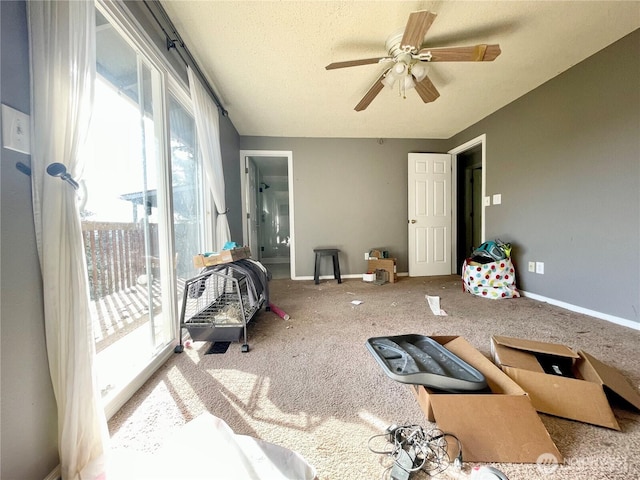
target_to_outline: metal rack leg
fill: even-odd
[[[182,333],[182,327],[180,327],[179,330],[178,334],[179,338],[179,344],[175,346],[174,351],[174,353],[182,353],[184,350],[183,338]]]
[[[238,297],[239,306],[242,318],[243,328],[243,334],[244,342],[241,348],[241,352],[245,353],[249,351],[249,347],[247,339],[247,321],[246,314],[239,284],[238,280],[234,278],[232,279],[236,291],[237,299]]]

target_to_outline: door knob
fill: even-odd
[[[415,224],[417,222],[415,221],[417,220],[414,219],[410,220],[410,222],[411,224]]]

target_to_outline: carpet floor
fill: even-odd
[[[379,286],[355,280],[311,282],[282,279],[270,281],[271,301],[291,316],[287,321],[263,309],[249,325],[249,353],[241,353],[241,343],[232,343],[225,354],[205,355],[210,343],[197,342],[169,359],[109,422],[113,452],[150,454],[159,449],[181,426],[207,411],[225,421],[236,433],[253,436],[299,452],[317,470],[319,480],[389,479],[388,458],[371,452],[368,447],[369,438],[382,432],[391,424],[418,424],[431,428],[409,388],[387,377],[364,345],[370,337],[409,334],[432,335],[460,335],[488,357],[491,335],[504,335],[565,344],[577,350],[582,349],[622,372],[633,386],[640,391],[640,331],[618,325],[527,298],[492,300],[462,292],[459,276],[438,277],[400,277],[397,283]],[[493,464],[512,480],[617,479],[640,478],[640,414],[630,406],[614,404],[614,410],[621,432],[547,415],[539,415],[566,462],[551,472],[535,464]],[[189,469],[201,469],[215,479],[215,458],[175,458]],[[474,463],[465,463],[461,472],[450,468],[437,478],[468,478]],[[438,296],[446,316],[434,316],[424,295]],[[415,473],[410,479],[430,478],[424,473]]]

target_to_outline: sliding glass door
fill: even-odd
[[[172,94],[169,99],[170,140],[173,202],[173,220],[176,272],[180,288],[185,280],[194,276],[198,273],[193,264],[193,256],[204,251],[205,239],[205,231],[202,227],[205,223],[206,211],[202,185],[203,185],[202,170],[198,155],[194,117],[183,103],[178,100],[176,96]]]
[[[175,340],[177,331],[177,300],[181,293],[182,279],[192,276],[191,256],[201,251],[204,207],[193,119],[185,102],[168,93],[166,72],[152,62],[119,29],[97,11],[96,66],[95,100],[90,136],[90,152],[86,160],[83,176],[86,200],[81,210],[97,355],[97,374],[105,404],[120,392]]]

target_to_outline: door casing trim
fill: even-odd
[[[481,232],[481,239],[484,243],[486,237],[485,233],[486,219],[486,207],[484,199],[486,198],[486,134],[483,134],[458,146],[446,152],[453,156],[452,161],[452,199],[451,203],[452,209],[452,262],[451,266],[452,270],[451,274],[456,274],[457,258],[457,227],[458,223],[457,206],[457,162],[457,155],[465,152],[481,144],[482,170],[482,185],[481,189],[483,198],[482,207]]]
[[[295,210],[294,206],[293,155],[291,151],[257,150],[240,150],[240,165],[242,216],[242,224],[243,244],[247,245],[249,232],[247,230],[246,182],[245,163],[245,157],[287,157],[288,169],[287,176],[289,195],[290,258],[290,277],[295,280],[295,229],[294,214]]]

